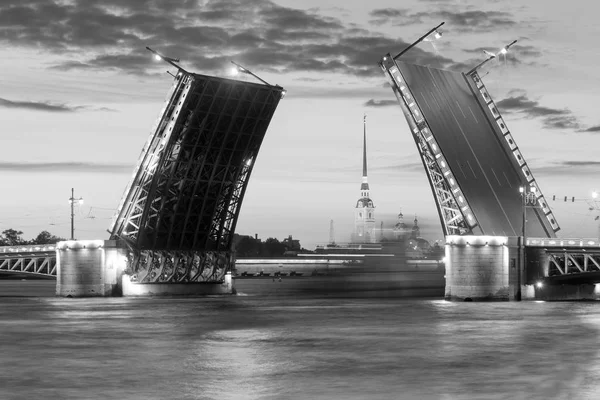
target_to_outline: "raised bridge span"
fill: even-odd
[[[446,241],[446,298],[515,299],[520,301],[523,291],[532,292],[532,286],[541,289],[545,284],[577,282],[592,284],[600,282],[600,249],[597,239],[556,239],[556,233],[560,227],[538,183],[500,112],[475,68],[467,73],[443,70],[404,62],[388,53],[380,60],[379,64],[393,91],[403,112],[418,150],[431,188]],[[600,298],[600,286],[592,290],[594,298]]]

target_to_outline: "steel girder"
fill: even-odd
[[[432,190],[445,237],[451,235],[482,234],[477,228],[478,223],[457,181],[453,176],[434,136],[411,92],[395,61],[391,55],[387,54],[380,62],[380,66],[388,79],[409,125],[423,164]]]
[[[56,254],[54,245],[28,245],[26,246],[6,246],[0,247],[0,273],[6,272],[9,273],[24,273],[29,274],[56,277]]]
[[[153,281],[179,281],[184,278],[193,281],[219,281],[232,266],[233,260],[231,253],[233,235],[246,187],[263,138],[283,92],[283,88],[188,73],[180,71],[168,96],[166,104],[152,134],[143,149],[132,179],[125,192],[110,229],[112,239],[123,239],[130,249],[130,266],[140,282]]]
[[[566,249],[562,251],[550,250],[547,251],[548,261],[548,277],[556,276],[582,274],[593,272],[600,272],[600,250],[590,251],[571,249]]]

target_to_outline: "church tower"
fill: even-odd
[[[420,237],[420,229],[418,225],[418,222],[417,217],[415,214],[414,224],[412,228],[411,237],[411,239],[416,239]]]
[[[376,243],[375,230],[375,208],[370,197],[369,186],[367,176],[366,134],[366,114],[363,121],[363,172],[359,198],[356,204],[355,211],[355,224],[352,242],[357,243]]]

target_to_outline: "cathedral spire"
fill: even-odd
[[[367,177],[367,164],[366,141],[366,114],[364,114],[363,125],[364,132],[363,133],[363,171],[361,187],[361,191],[368,191],[369,189],[369,187]],[[368,192],[367,192],[365,197],[368,197]]]
[[[366,114],[364,114],[363,124],[364,128],[364,133],[363,152],[363,177],[367,177],[367,165],[366,146]]]

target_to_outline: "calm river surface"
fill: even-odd
[[[600,399],[600,303],[453,303],[437,300],[333,298],[242,295],[218,298],[133,298],[67,299],[51,297],[54,282],[0,281],[0,399],[409,399]]]

